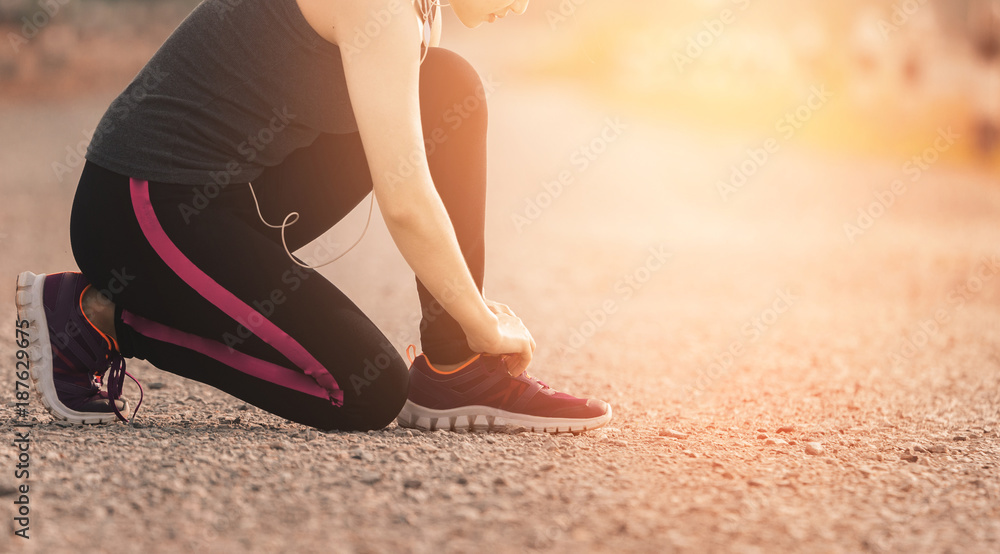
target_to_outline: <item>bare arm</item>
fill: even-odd
[[[467,267],[449,217],[434,185],[426,159],[420,118],[419,81],[420,28],[409,0],[402,1],[402,11],[398,0],[328,0],[314,3],[323,14],[310,18],[308,6],[302,10],[315,28],[317,19],[322,18],[330,24],[320,34],[341,46],[348,89],[374,183],[374,192],[390,233],[404,258],[427,289],[462,327],[472,350],[497,354],[517,354],[520,358],[511,373],[520,373],[530,361],[534,343],[518,318],[503,313],[497,314],[487,306]],[[349,47],[353,32],[372,22],[372,12],[387,11],[392,17],[379,19],[380,31],[365,48]],[[299,0],[301,6],[311,0]]]

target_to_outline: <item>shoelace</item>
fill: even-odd
[[[525,379],[536,382],[541,386],[543,390],[552,388],[546,384],[542,381],[529,375],[526,372],[522,374]]]
[[[543,390],[552,388],[540,380],[531,376],[525,371],[520,375],[526,380],[536,382],[540,384]],[[505,372],[507,370],[506,356],[500,356],[500,361],[505,367]]]
[[[144,395],[143,390],[139,381],[126,371],[125,359],[119,352],[112,350],[109,354],[110,366],[108,372],[108,396],[113,410],[116,416],[124,423],[129,423],[129,420],[135,417],[141,405]],[[117,406],[116,400],[121,398],[124,385],[124,379],[126,376],[133,380],[140,390],[140,399],[133,412],[131,418],[127,419],[121,414]]]

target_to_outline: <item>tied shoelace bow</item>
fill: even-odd
[[[124,357],[118,351],[111,351],[109,355],[109,360],[110,364],[108,372],[108,395],[113,410],[116,416],[124,423],[129,423],[130,419],[134,418],[140,407],[144,396],[142,387],[138,380],[126,371],[126,366]],[[123,416],[117,406],[117,401],[122,395],[124,384],[124,379],[127,375],[139,387],[140,395],[140,399],[133,412],[131,418],[127,419]]]

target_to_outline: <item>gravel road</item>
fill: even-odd
[[[13,402],[14,318],[12,298],[0,305],[7,328],[0,352],[5,361],[0,487],[5,525],[0,552],[445,552],[490,551],[995,552],[1000,548],[1000,239],[1000,182],[995,175],[939,164],[926,171],[852,242],[845,231],[893,180],[904,176],[900,161],[876,161],[822,154],[788,145],[726,202],[714,187],[753,141],[699,136],[552,89],[511,84],[491,98],[491,165],[489,293],[515,307],[541,344],[533,372],[557,388],[607,399],[617,414],[609,427],[577,436],[549,436],[513,430],[496,433],[414,432],[396,427],[370,433],[324,433],[288,423],[205,386],[183,380],[137,361],[128,366],[148,389],[136,424],[81,428],[56,424],[35,401],[30,410],[30,540],[13,536],[18,484]],[[68,246],[68,214],[78,168],[62,182],[55,179],[50,162],[98,118],[109,97],[100,95],[67,103],[4,107],[0,135],[12,140],[0,152],[1,273],[11,287],[19,271],[51,272],[75,268]],[[417,339],[411,320],[417,306],[411,278],[378,221],[360,247],[326,273],[371,314],[401,350]],[[576,148],[599,136],[608,118],[619,118],[625,129],[585,168],[571,160]],[[331,240],[349,245],[363,221],[353,217],[333,231]],[[564,171],[573,179],[543,207],[545,186]]]

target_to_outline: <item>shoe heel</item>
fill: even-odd
[[[42,276],[35,275],[27,270],[18,275],[16,283],[15,303],[18,311],[18,317],[21,319],[29,319],[25,313],[32,303],[34,295],[34,290],[36,283],[42,280]]]
[[[18,275],[15,302],[18,320],[28,322],[29,340],[30,345],[26,348],[30,360],[38,360],[41,355],[41,340],[38,332],[39,316],[45,311],[41,304],[41,291],[45,275],[38,275],[25,271]]]

